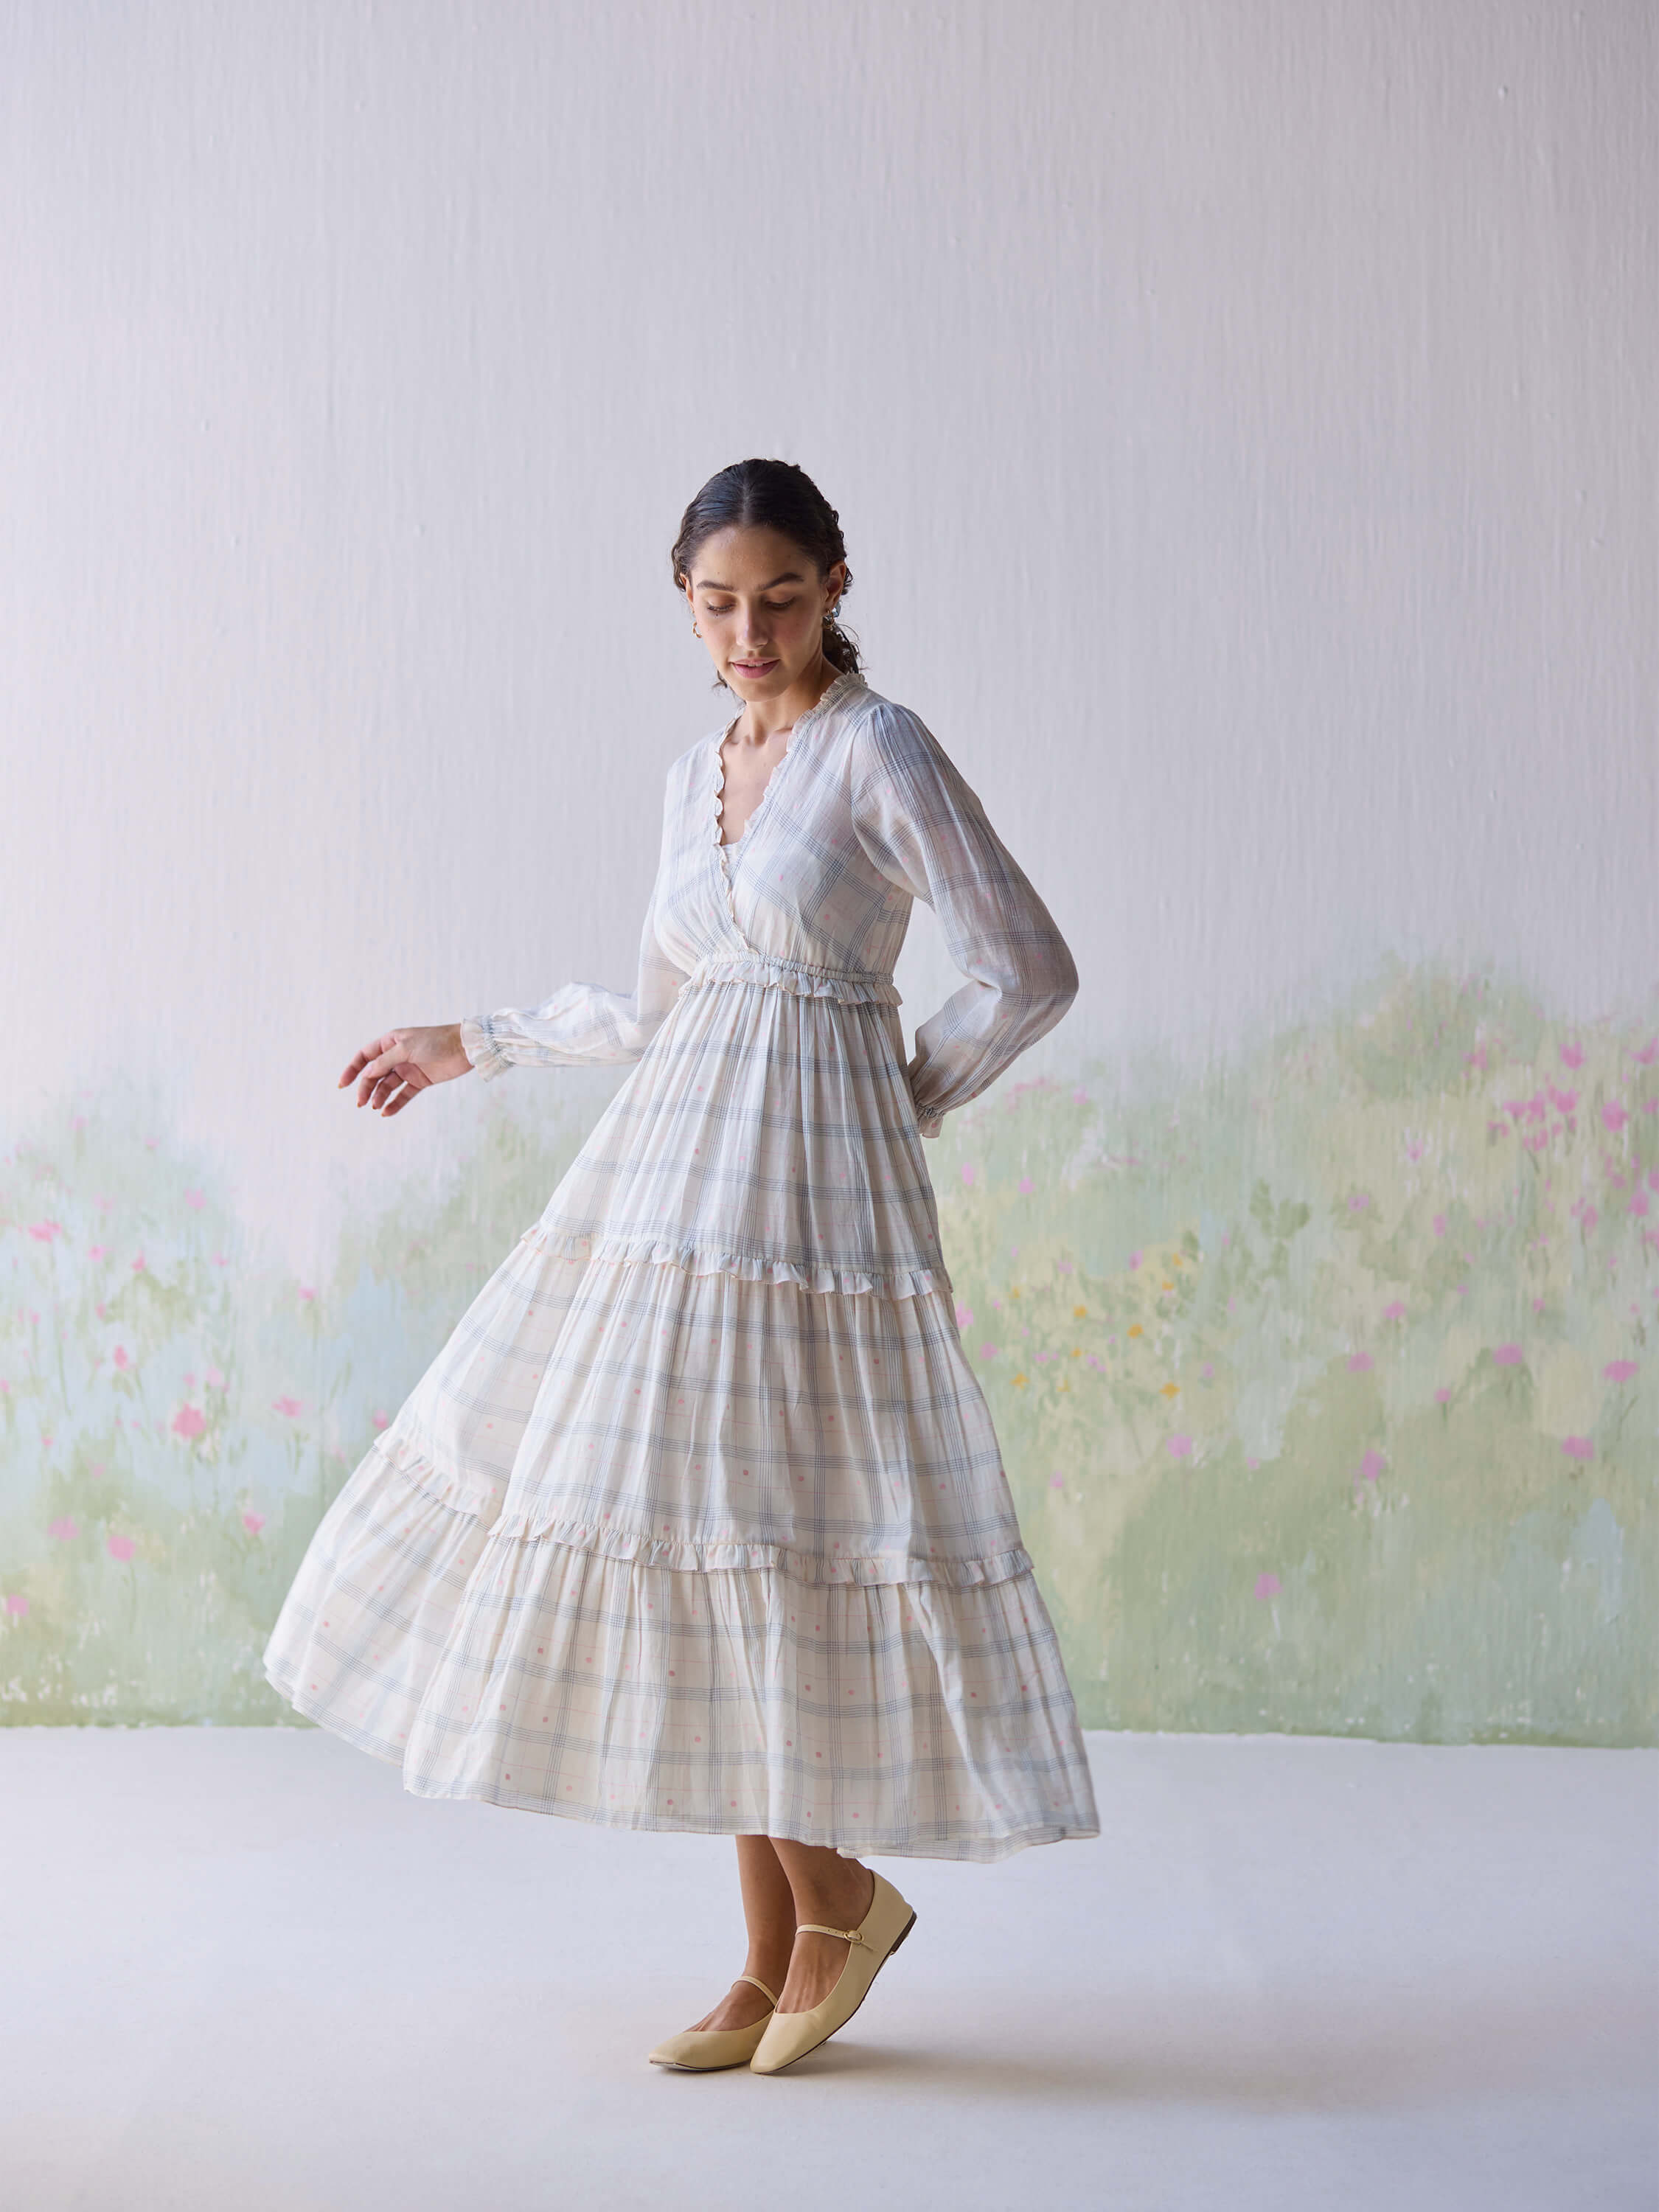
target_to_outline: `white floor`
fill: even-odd
[[[672,2075],[644,2063],[650,2045],[706,2010],[742,1963],[732,1845],[723,1838],[609,1833],[559,1819],[407,1796],[396,1771],[317,1730],[0,1730],[5,1872],[0,1900],[0,2196],[7,2212],[505,2212],[647,2207],[690,2212],[1110,2208],[1115,2212],[1593,2212],[1659,2204],[1658,1753],[1510,1748],[1429,1749],[1320,1739],[1090,1736],[1104,1836],[1032,1850],[991,1869],[880,1858],[920,1917],[852,2025],[787,2075]]]

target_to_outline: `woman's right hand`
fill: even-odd
[[[389,1031],[357,1053],[340,1076],[337,1089],[358,1080],[357,1106],[369,1104],[386,1118],[398,1111],[427,1087],[471,1073],[471,1064],[462,1046],[459,1023],[434,1027],[403,1027]]]

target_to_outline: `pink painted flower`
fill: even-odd
[[[1180,1459],[1190,1456],[1194,1449],[1194,1439],[1186,1434],[1176,1434],[1167,1439],[1167,1448],[1171,1455]]]
[[[213,1389],[223,1389],[225,1382],[225,1376],[216,1366],[209,1366],[205,1371],[204,1380],[207,1386]]]
[[[1142,1254],[1139,1249],[1131,1253],[1129,1261],[1131,1270],[1138,1270],[1141,1263]]]
[[[1392,1302],[1384,1309],[1383,1318],[1389,1321],[1395,1321],[1404,1318],[1407,1312],[1407,1307],[1402,1301],[1396,1300]]]
[[[1560,1060],[1568,1067],[1576,1069],[1583,1064],[1584,1055],[1582,1047],[1576,1043],[1568,1043],[1561,1046],[1559,1052]]]
[[[1523,1353],[1521,1346],[1515,1343],[1505,1343],[1494,1348],[1492,1355],[1494,1364],[1499,1365],[1518,1365],[1523,1364]]]
[[[1255,1586],[1255,1595],[1264,1602],[1279,1595],[1282,1587],[1279,1578],[1273,1572],[1264,1572],[1258,1576]]]
[[[955,1304],[955,1319],[959,1328],[965,1328],[970,1327],[973,1320],[972,1310],[959,1299]]]
[[[172,1424],[173,1431],[181,1437],[189,1439],[202,1434],[206,1426],[205,1415],[198,1409],[187,1404],[179,1409]]]
[[[1348,1202],[1350,1210],[1357,1212],[1368,1209],[1372,1202],[1370,1194],[1362,1192],[1351,1194]]]
[[[1080,1104],[1088,1103],[1088,1094],[1086,1089],[1079,1087],[1074,1090],[1073,1093],[1073,1102]]]
[[[1247,1468],[1252,1472],[1259,1470],[1261,1463],[1260,1459],[1250,1455],[1246,1461]]]
[[[118,1370],[124,1371],[132,1364],[124,1346],[117,1345],[112,1356],[113,1364]]]
[[[1065,1479],[1062,1474],[1056,1472],[1051,1474],[1048,1482],[1048,1486],[1054,1489],[1063,1490],[1065,1486]]]
[[[1604,1379],[1620,1384],[1632,1381],[1639,1371],[1638,1364],[1634,1360],[1620,1359],[1608,1364],[1603,1370]]]
[[[272,1407],[286,1417],[292,1418],[298,1415],[302,1408],[302,1401],[285,1395],[272,1402]]]
[[[109,1555],[119,1561],[128,1561],[133,1557],[136,1548],[135,1540],[127,1534],[112,1534],[106,1540],[106,1550]]]
[[[1594,1448],[1592,1439],[1583,1437],[1568,1437],[1562,1439],[1562,1449],[1565,1454],[1576,1461],[1587,1462],[1594,1457]]]
[[[27,1614],[29,1607],[29,1601],[26,1595],[20,1592],[9,1593],[4,1602],[8,1613],[21,1617]]]
[[[142,1250],[131,1263],[131,1268],[133,1272],[143,1272],[146,1270],[147,1261]]]
[[[28,1232],[34,1239],[50,1243],[56,1236],[67,1235],[61,1224],[54,1220],[45,1220],[28,1225]]]
[[[1604,1103],[1601,1110],[1601,1117],[1604,1126],[1610,1133],[1616,1133],[1625,1127],[1629,1118],[1628,1111],[1618,1100],[1610,1100]]]
[[[375,1430],[383,1430],[389,1425],[391,1417],[385,1410],[376,1409],[372,1413],[371,1418]]]
[[[1386,1467],[1385,1455],[1374,1449],[1369,1449],[1364,1454],[1358,1472],[1363,1480],[1374,1481],[1379,1479]]]
[[[204,1194],[199,1189],[187,1190],[185,1194],[185,1203],[194,1209],[200,1209],[205,1203]]]
[[[1035,1188],[1034,1181],[1028,1176],[1023,1176],[1018,1179],[1018,1188],[1021,1194],[1031,1194]]]
[[[301,1299],[307,1302],[314,1300],[317,1295],[314,1287],[300,1286],[298,1291],[298,1294]]]
[[[47,1534],[57,1540],[72,1540],[79,1534],[78,1526],[72,1517],[62,1516],[48,1523]]]
[[[975,1180],[975,1170],[973,1164],[964,1163],[960,1170],[963,1184],[971,1186]]]
[[[1374,1364],[1372,1355],[1361,1352],[1352,1354],[1346,1363],[1350,1372],[1363,1372],[1370,1370]]]
[[[1433,1394],[1436,1402],[1443,1404],[1449,1403],[1452,1394],[1449,1388],[1443,1386],[1436,1389]]]
[[[1485,1047],[1480,1047],[1465,1055],[1465,1064],[1474,1066],[1484,1073],[1487,1066],[1487,1053]]]
[[[998,1348],[995,1345],[987,1342],[980,1346],[980,1355],[982,1359],[989,1360],[998,1356]]]
[[[88,1257],[95,1260],[106,1256],[107,1248],[95,1243],[88,1247]]]
[[[1659,1054],[1659,1036],[1656,1036],[1642,1049],[1632,1054],[1632,1058],[1637,1065],[1650,1066]]]
[[[1446,1235],[1446,1218],[1444,1214],[1436,1214],[1432,1219],[1433,1232],[1437,1237]]]
[[[245,1510],[241,1516],[244,1527],[250,1534],[258,1534],[264,1525],[264,1517],[258,1513]]]

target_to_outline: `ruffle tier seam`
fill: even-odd
[[[821,1555],[765,1540],[737,1538],[701,1540],[657,1536],[638,1528],[578,1521],[566,1516],[533,1527],[524,1516],[505,1522],[495,1516],[505,1487],[461,1476],[447,1477],[434,1461],[402,1441],[376,1437],[369,1447],[388,1469],[435,1504],[473,1518],[485,1543],[506,1542],[519,1547],[550,1543],[603,1558],[681,1572],[703,1573],[756,1569],[776,1571],[805,1585],[933,1583],[963,1589],[989,1586],[1033,1571],[1032,1559],[1023,1544],[974,1559],[951,1559],[913,1551]]]
[[[538,1222],[523,1232],[519,1243],[571,1260],[648,1263],[676,1266],[691,1274],[728,1274],[747,1281],[793,1285],[823,1294],[879,1295],[902,1299],[951,1289],[951,1277],[941,1263],[884,1269],[865,1269],[829,1261],[804,1265],[786,1258],[708,1248],[699,1239],[678,1243],[652,1231],[628,1234],[561,1230]]]
[[[702,1540],[650,1535],[641,1530],[562,1518],[533,1527],[522,1519],[498,1522],[487,1533],[487,1542],[526,1547],[551,1543],[575,1552],[678,1572],[706,1573],[753,1569],[781,1572],[795,1582],[813,1586],[833,1584],[887,1585],[932,1583],[962,1589],[985,1587],[1010,1580],[1033,1570],[1030,1556],[1022,1545],[976,1559],[949,1559],[913,1551],[823,1555],[776,1542],[746,1539]]]

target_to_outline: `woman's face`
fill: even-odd
[[[838,601],[846,578],[844,561],[821,576],[810,556],[785,537],[770,528],[731,526],[709,536],[693,556],[686,587],[695,621],[718,675],[745,702],[779,699],[819,669],[823,617]]]

